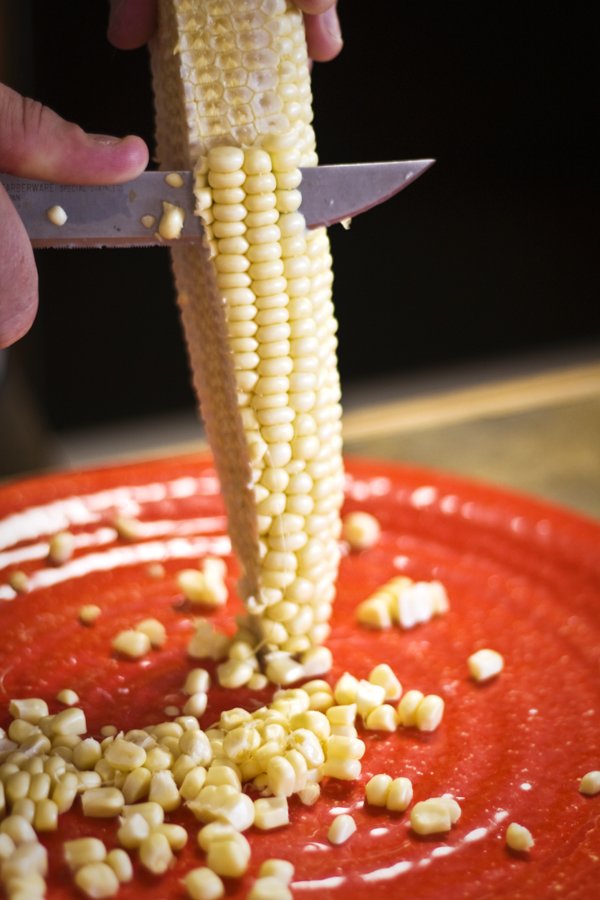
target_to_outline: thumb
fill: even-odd
[[[119,138],[87,134],[76,125],[68,122],[40,103],[24,97],[0,83],[0,171],[19,176],[66,183],[85,184],[118,183],[135,177],[146,167],[148,152],[143,140],[134,136]],[[37,309],[37,275],[33,253],[24,226],[4,190],[0,185],[0,347],[9,346],[25,334],[31,326]]]
[[[148,160],[148,152],[143,140],[132,135],[121,139],[107,136],[87,134],[78,126],[65,120],[39,102],[23,97],[8,87],[0,84],[0,170],[21,176],[66,183],[94,184],[122,182],[135,177],[145,168]]]

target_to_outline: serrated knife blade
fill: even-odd
[[[157,230],[165,202],[181,207],[184,213],[184,224],[178,242],[197,241],[203,233],[202,219],[194,213],[193,173],[184,171],[176,173],[148,171],[131,181],[115,185],[64,185],[0,174],[0,183],[4,186],[22,219],[34,247],[116,247],[166,245],[172,243],[160,237]],[[355,216],[388,199],[408,185],[434,163],[433,159],[410,161],[321,166],[302,169],[302,212],[309,228],[333,224]],[[63,225],[53,224],[47,213],[54,206],[62,207],[67,217]],[[181,181],[179,186],[168,183]]]

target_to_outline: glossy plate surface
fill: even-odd
[[[405,687],[443,695],[447,709],[440,729],[429,735],[406,729],[391,735],[363,732],[367,747],[360,784],[324,781],[321,800],[311,809],[291,800],[291,827],[271,833],[247,832],[254,851],[248,876],[227,886],[227,897],[245,897],[261,861],[274,855],[291,859],[296,867],[293,895],[300,898],[514,898],[595,896],[600,876],[600,795],[586,798],[577,791],[581,775],[600,766],[600,526],[571,513],[522,496],[426,470],[349,459],[346,508],[372,511],[383,524],[382,538],[374,549],[343,557],[330,646],[336,659],[331,681],[347,670],[363,678],[377,662],[390,662]],[[229,550],[218,486],[208,458],[186,457],[28,480],[0,488],[0,725],[8,725],[8,698],[42,695],[57,712],[56,692],[68,686],[78,692],[92,734],[108,723],[126,729],[165,720],[164,706],[184,704],[181,687],[187,671],[197,664],[185,652],[197,612],[182,602],[174,574],[210,553],[226,555],[231,599],[213,618],[219,626],[232,631],[238,604],[234,597],[237,572]],[[440,579],[447,587],[451,608],[445,615],[409,631],[368,632],[354,624],[353,607],[379,585],[400,572],[417,579]],[[449,792],[461,802],[462,818],[447,836],[417,837],[409,830],[407,813],[393,815],[363,806],[364,784],[376,772],[412,778],[416,800]],[[194,838],[198,826],[186,810],[168,817],[189,827],[192,836],[167,878],[155,879],[136,866],[135,882],[121,889],[119,897],[182,898],[181,875],[204,862]],[[50,899],[79,896],[61,860],[61,841],[79,834],[98,834],[112,847],[117,824],[110,820],[85,820],[74,811],[60,818],[60,833],[43,839],[51,851]],[[169,633],[165,647],[136,662],[117,659],[109,647],[115,633],[149,616],[160,618]],[[506,658],[503,674],[483,686],[468,679],[466,658],[481,646],[496,649]],[[212,690],[203,723],[207,727],[223,708],[240,705],[252,708],[269,700],[269,692]],[[48,537],[67,528],[76,535],[74,559],[56,568],[47,563]],[[353,813],[359,830],[344,846],[332,847],[326,839],[331,816],[346,811]],[[537,842],[528,856],[509,852],[503,837],[512,820],[528,827]],[[140,519],[141,538],[127,542],[119,538],[111,524],[117,512]],[[83,603],[97,603],[103,611],[93,628],[80,625],[77,612]],[[30,575],[31,592],[16,596],[6,580],[16,568]],[[150,562],[164,563],[165,577],[152,578],[147,570]]]

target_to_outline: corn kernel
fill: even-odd
[[[153,874],[158,875],[164,874],[172,864],[174,860],[173,854],[167,838],[164,834],[157,832],[153,832],[141,842],[139,849],[139,857],[141,864]]]
[[[207,852],[207,866],[220,876],[236,878],[240,877],[246,872],[250,856],[250,847],[243,835],[237,835],[235,839],[231,837],[217,841],[213,841],[209,844]]]
[[[130,882],[133,878],[133,868],[131,860],[128,854],[122,848],[114,848],[108,852],[105,860],[107,865],[112,869],[120,883],[125,883]]]
[[[264,876],[257,879],[252,886],[248,895],[248,900],[292,900],[292,893],[286,884],[280,880],[271,876]]]
[[[260,798],[254,801],[255,814],[254,825],[261,830],[269,830],[289,824],[289,814],[287,800],[285,797],[271,797],[269,798]]]
[[[112,787],[103,787],[84,791],[81,798],[83,814],[87,816],[103,818],[116,816],[122,812],[124,804],[124,797],[120,790]]]
[[[87,738],[79,742],[73,749],[73,762],[79,770],[88,770],[93,769],[96,764],[102,757],[102,751],[99,742],[93,738]]]
[[[399,724],[405,727],[413,727],[416,725],[417,711],[420,704],[424,697],[423,692],[416,690],[409,690],[404,695],[397,706],[397,711]]]
[[[146,758],[146,751],[141,747],[134,743],[121,738],[116,738],[114,741],[107,749],[104,757],[108,763],[116,769],[123,772],[129,772],[144,765]]]
[[[357,551],[369,549],[375,545],[379,539],[381,530],[378,520],[372,515],[366,512],[357,511],[347,514],[342,520],[342,539],[348,542],[351,550]]]
[[[417,707],[415,717],[415,723],[419,731],[430,732],[436,730],[441,722],[444,712],[444,701],[439,695],[426,695],[420,702]]]
[[[354,819],[349,814],[343,814],[335,816],[328,830],[328,839],[333,845],[338,845],[346,842],[357,829]]]
[[[16,719],[22,719],[30,723],[35,725],[44,717],[48,716],[48,707],[45,701],[39,698],[28,698],[24,699],[12,699],[9,704],[9,712],[12,717]]]
[[[392,782],[391,776],[381,773],[373,776],[367,783],[365,787],[366,798],[369,805],[382,807],[386,805],[388,793]]]
[[[379,664],[373,668],[369,674],[368,679],[371,683],[379,685],[383,687],[385,691],[385,695],[384,699],[387,701],[396,701],[400,699],[402,692],[402,687],[400,682],[391,668],[388,664]]]
[[[196,693],[207,693],[210,687],[210,676],[207,670],[200,668],[195,668],[189,671],[182,690],[186,695],[192,695]]]
[[[167,839],[171,848],[175,852],[179,852],[186,845],[188,838],[188,833],[184,827],[173,823],[164,823],[158,826],[156,832],[164,835]]]
[[[101,614],[102,611],[100,607],[94,604],[85,604],[79,610],[79,619],[83,625],[92,625]]]
[[[91,898],[105,898],[114,896],[118,893],[119,887],[119,881],[117,875],[110,866],[103,862],[94,862],[83,866],[77,870],[74,880],[78,888],[87,896]]]
[[[151,641],[147,634],[133,629],[128,629],[120,632],[116,635],[112,642],[113,651],[133,659],[142,657],[151,650]]]
[[[122,847],[129,849],[134,849],[139,847],[141,843],[150,833],[151,828],[147,820],[139,814],[135,814],[121,820],[123,821],[117,832],[117,838]]]
[[[264,861],[260,866],[258,874],[260,878],[264,878],[269,877],[274,878],[286,885],[290,884],[294,875],[294,865],[290,862],[286,860],[277,858],[273,858]]]
[[[147,801],[126,806],[123,810],[123,817],[128,818],[131,816],[140,815],[147,821],[151,829],[155,829],[164,822],[164,809],[156,802]]]
[[[135,630],[147,636],[153,648],[159,648],[163,646],[167,637],[165,626],[158,620],[154,618],[148,618],[140,622],[135,626]]]
[[[584,794],[590,796],[600,793],[600,771],[590,771],[584,775],[580,782],[579,791]]]
[[[470,675],[475,681],[480,682],[488,680],[494,677],[500,673],[504,666],[504,660],[501,654],[496,651],[489,649],[482,649],[470,655],[467,661]]]
[[[103,861],[106,857],[106,849],[104,844],[99,838],[91,837],[84,837],[65,842],[63,846],[64,860],[73,872],[82,867],[89,864]]]
[[[530,831],[525,827],[517,823],[513,822],[508,827],[506,831],[506,842],[508,847],[513,850],[519,852],[527,852],[533,847],[535,843]]]
[[[58,826],[58,808],[56,803],[50,799],[46,798],[36,802],[35,813],[33,823],[35,830],[39,832],[55,831]]]
[[[166,770],[154,773],[151,779],[149,793],[149,801],[157,803],[166,811],[170,812],[177,808],[181,802],[179,792],[171,771]]]
[[[365,722],[365,727],[369,730],[376,730],[390,732],[395,732],[398,722],[396,710],[389,704],[384,704],[373,709],[368,713]]]
[[[6,817],[0,824],[0,832],[7,835],[11,838],[15,845],[19,846],[21,844],[28,843],[36,841],[36,837],[35,832],[32,826],[24,817],[14,814]]]
[[[413,796],[413,789],[412,782],[407,777],[399,777],[392,780],[387,791],[385,803],[386,807],[391,811],[405,811],[409,806]]]
[[[452,798],[444,797],[435,797],[416,803],[411,810],[410,815],[411,828],[417,833],[423,835],[449,831],[451,827],[460,817],[461,813],[460,806]]]
[[[53,565],[61,565],[68,561],[72,556],[74,552],[74,537],[72,533],[65,531],[56,534],[52,537],[49,543],[49,551],[48,556],[49,562]]]
[[[205,867],[199,867],[188,872],[183,881],[188,895],[193,900],[220,900],[224,895],[225,891],[223,883],[217,874],[210,869]]]

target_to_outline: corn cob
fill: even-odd
[[[199,328],[193,317],[215,280],[199,247],[180,246],[173,248],[173,264],[184,325],[196,381],[210,440],[212,415],[226,412],[243,426],[244,448],[233,435],[226,455],[224,446],[213,446],[230,520],[237,504],[244,503],[244,457],[249,461],[256,535],[231,535],[246,570],[239,585],[250,616],[240,624],[240,636],[261,652],[269,679],[285,685],[305,675],[320,674],[330,666],[330,654],[320,646],[327,637],[339,560],[340,509],[343,496],[340,390],[336,354],[336,325],[331,297],[332,273],[328,238],[324,229],[307,231],[300,212],[300,167],[317,164],[312,117],[310,79],[302,15],[288,0],[159,0],[159,32],[151,49],[157,123],[157,155],[163,168],[194,168],[197,210],[206,226],[220,300]],[[232,415],[227,383],[217,405],[206,376],[214,346],[226,340],[236,409]]]

